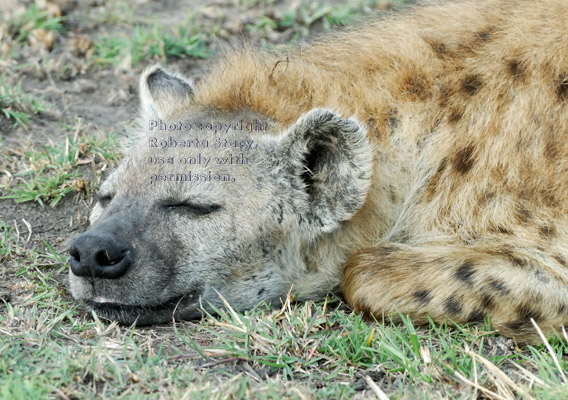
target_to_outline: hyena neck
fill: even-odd
[[[317,299],[329,292],[338,291],[344,265],[348,259],[362,250],[379,244],[387,238],[394,224],[402,204],[403,196],[397,192],[400,188],[395,189],[387,185],[372,185],[371,190],[375,195],[369,195],[368,199],[360,211],[351,219],[345,222],[335,231],[321,238],[310,244],[305,244],[301,250],[304,255],[305,269],[298,275],[293,283],[293,292],[297,294],[300,299]],[[377,218],[374,224],[370,224],[371,218]],[[383,224],[375,224],[378,219]]]
[[[300,53],[280,54],[242,50],[229,54],[216,65],[212,71],[197,87],[194,102],[205,108],[212,108],[228,112],[234,112],[240,110],[252,110],[278,122],[282,126],[290,126],[301,116],[312,109],[320,107],[327,108],[340,113],[344,117],[356,116],[360,121],[366,121],[373,116],[369,113],[379,107],[387,107],[386,103],[377,106],[376,101],[364,107],[359,107],[361,101],[350,85],[338,78],[349,71],[347,64],[338,68],[301,62],[304,56]],[[372,77],[368,76],[369,81],[364,84],[370,86]],[[376,130],[373,123],[372,130]]]

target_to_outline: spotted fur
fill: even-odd
[[[125,277],[112,281],[71,276],[72,293],[79,299],[110,298],[113,304],[153,304],[191,291],[201,303],[187,302],[178,311],[181,317],[192,317],[199,306],[218,303],[217,290],[243,310],[263,299],[276,300],[292,286],[300,298],[316,298],[339,287],[352,307],[379,318],[386,313],[407,312],[418,323],[437,321],[476,322],[489,318],[497,331],[525,342],[538,340],[531,318],[548,334],[568,324],[568,182],[568,4],[563,0],[480,0],[427,6],[325,37],[286,53],[270,53],[249,47],[228,51],[208,75],[196,83],[153,66],[141,78],[142,128],[148,119],[264,119],[270,121],[269,133],[253,136],[261,145],[254,162],[238,172],[239,185],[148,188],[140,183],[148,171],[147,130],[140,128],[132,151],[102,188],[103,197],[112,194],[112,201],[96,206],[92,218],[96,230],[118,217],[156,233],[142,239],[130,228],[121,232],[139,245],[139,259]],[[166,196],[191,197],[222,203],[226,213],[191,222],[183,215],[160,220],[150,206]],[[125,314],[125,323],[147,315],[141,309]],[[170,318],[166,311],[145,320],[148,324]],[[148,254],[152,242],[163,255]],[[106,314],[117,319],[118,312]]]

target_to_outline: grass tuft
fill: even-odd
[[[80,170],[82,166],[90,165],[96,179],[97,163],[112,163],[118,159],[118,137],[116,133],[110,133],[104,136],[95,136],[83,134],[78,134],[81,130],[81,122],[79,118],[76,125],[74,137],[67,137],[65,142],[52,146],[44,145],[39,149],[35,148],[27,151],[6,150],[13,155],[5,155],[6,158],[16,156],[19,162],[18,171],[12,175],[9,182],[0,184],[0,189],[5,193],[0,199],[11,199],[17,202],[35,201],[42,205],[47,201],[52,208],[67,194],[74,191],[83,193],[88,196],[97,182],[91,182],[84,178]]]
[[[63,30],[63,25],[64,17],[60,16],[51,16],[48,11],[39,9],[35,4],[30,5],[32,6],[26,7],[25,11],[16,15],[7,21],[7,25],[8,31],[17,42],[23,42],[28,40],[33,31],[39,29],[49,31],[59,32]]]
[[[21,79],[15,83],[9,80],[6,75],[0,75],[0,114],[10,120],[14,121],[14,126],[20,126],[24,128],[28,127],[31,121],[31,115],[40,113],[46,109],[43,102],[35,98],[31,95],[23,92]]]
[[[183,23],[173,28],[167,28],[156,23],[149,25],[136,25],[130,33],[124,33],[116,35],[104,35],[95,42],[95,51],[93,57],[94,62],[98,64],[116,64],[136,66],[143,61],[156,60],[164,60],[168,57],[192,57],[200,59],[206,58],[213,54],[208,47],[208,43],[205,35],[199,32],[191,17]]]

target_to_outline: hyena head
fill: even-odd
[[[337,229],[363,205],[370,181],[372,153],[364,131],[356,121],[342,118],[328,110],[316,109],[303,115],[293,126],[283,127],[250,111],[224,113],[193,104],[194,88],[191,80],[154,66],[143,74],[140,86],[142,113],[140,127],[122,163],[102,185],[90,219],[92,227],[75,240],[70,247],[70,287],[72,294],[101,316],[124,323],[152,324],[171,320],[172,316],[186,319],[201,316],[201,310],[209,310],[222,304],[221,295],[236,309],[247,309],[261,302],[278,300],[306,270],[304,250],[307,244],[321,239]]]

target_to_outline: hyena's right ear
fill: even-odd
[[[301,217],[301,228],[311,239],[323,234],[331,232],[339,226],[340,222],[348,220],[363,206],[370,186],[373,166],[373,147],[367,137],[366,129],[353,118],[343,118],[338,114],[326,109],[318,108],[304,114],[284,135],[281,142],[285,153],[282,157],[289,166],[290,176],[295,187],[302,188],[302,193],[294,193],[295,212]]]
[[[147,68],[143,73],[140,80],[140,97],[142,112],[142,117],[147,120],[155,120],[164,118],[174,111],[190,104],[193,95],[194,83],[192,79],[183,76],[179,74],[169,72],[161,68],[159,64]]]

